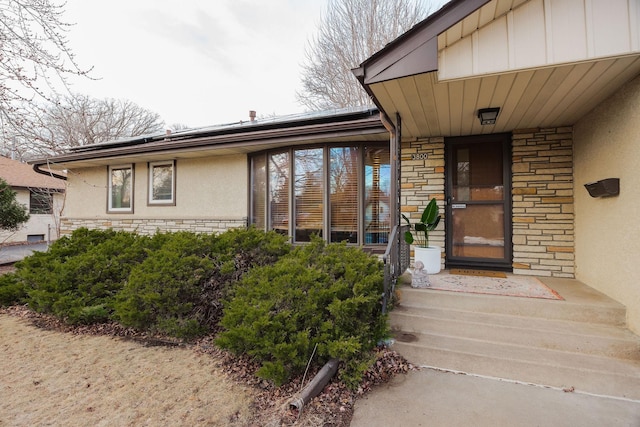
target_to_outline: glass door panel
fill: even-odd
[[[452,210],[453,232],[453,248],[452,256],[457,257],[492,258],[502,259],[505,255],[504,246],[504,209],[502,204],[485,204],[481,205],[467,204],[463,207],[459,202]]]
[[[481,266],[485,263],[489,266],[510,266],[511,261],[510,218],[510,189],[508,159],[508,138],[499,136],[459,138],[450,141],[448,159],[448,170],[452,171],[448,177],[447,232],[447,255],[448,265],[472,265]]]

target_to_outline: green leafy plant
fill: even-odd
[[[70,236],[61,239],[52,245],[48,252],[38,252],[17,264],[18,269],[16,275],[25,288],[28,295],[27,302],[35,311],[51,313],[71,324],[104,322],[110,319],[115,298],[126,282],[133,267],[145,259],[152,247],[153,242],[151,238],[122,231],[78,229]]]
[[[70,324],[86,324],[117,320],[126,325],[145,330],[158,331],[182,338],[188,338],[215,330],[222,315],[223,301],[227,293],[242,276],[253,267],[275,263],[282,256],[290,252],[291,246],[286,237],[274,232],[263,232],[252,227],[248,229],[236,229],[217,235],[198,234],[190,232],[165,233],[159,232],[151,237],[123,231],[79,229],[55,242],[46,252],[37,252],[16,264],[17,272],[0,277],[0,305],[27,303],[36,311],[53,314]]]
[[[328,244],[316,236],[310,244],[296,248],[273,265],[255,268],[248,272],[227,299],[221,324],[224,328],[216,341],[219,345],[234,352],[248,354],[262,363],[257,375],[274,381],[278,385],[304,370],[315,346],[317,347],[314,363],[320,365],[335,357],[342,360],[341,378],[351,385],[357,384],[363,374],[362,361],[369,361],[370,352],[388,333],[386,318],[381,309],[380,298],[383,287],[383,270],[379,261],[359,249],[336,243]]]
[[[205,328],[201,327],[193,308],[199,293],[200,283],[210,275],[215,265],[209,256],[215,236],[181,232],[169,236],[161,247],[151,253],[139,264],[133,268],[124,287],[118,294],[114,305],[116,317],[122,324],[144,330],[160,331],[183,338],[188,338],[204,333]]]
[[[412,225],[408,217],[403,214],[401,215],[408,225],[410,229],[404,233],[404,239],[409,244],[415,244],[420,247],[429,247],[429,232],[433,231],[438,225],[441,218],[439,214],[439,210],[436,199],[432,198],[423,211],[419,222]]]
[[[163,244],[132,270],[127,283],[117,297],[115,304],[115,318],[123,324],[143,330],[157,331],[181,338],[192,338],[215,330],[222,316],[223,302],[227,294],[244,274],[258,266],[272,264],[285,254],[289,253],[291,247],[286,238],[274,232],[263,232],[252,227],[248,229],[234,229],[218,235],[210,235],[181,232],[165,235]]]
[[[19,281],[14,273],[7,273],[0,276],[0,306],[7,306],[24,303],[26,299],[27,295],[24,285]]]
[[[26,207],[18,202],[16,198],[17,194],[4,179],[0,178],[0,230],[4,230],[15,231],[24,223],[29,220],[30,215]]]

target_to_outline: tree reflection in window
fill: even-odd
[[[114,211],[132,211],[132,197],[133,187],[132,183],[133,175],[133,166],[124,166],[122,167],[110,167],[109,182],[109,210]]]
[[[269,156],[269,203],[270,207],[269,214],[269,222],[272,229],[282,234],[289,235],[289,182],[290,160],[289,152],[282,152],[273,154]]]
[[[330,149],[329,183],[330,187],[330,210],[331,218],[330,223],[331,241],[335,242],[346,241],[350,243],[358,243],[358,158],[359,152],[358,147],[338,147]]]
[[[373,147],[365,147],[365,243],[370,244],[378,244],[387,243],[390,225],[390,183],[391,173],[389,152],[387,148]]]
[[[323,200],[323,148],[313,149],[295,150],[294,154],[295,158],[294,168],[295,172],[294,192],[295,196],[295,242],[308,242],[313,234],[322,236],[323,224],[323,211],[324,207]]]

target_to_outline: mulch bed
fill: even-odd
[[[397,375],[406,373],[417,368],[396,352],[384,347],[377,348],[377,360],[366,374],[357,390],[351,390],[335,378],[313,399],[300,412],[288,404],[303,389],[303,378],[299,377],[280,387],[276,387],[270,382],[256,377],[255,373],[259,365],[247,357],[240,357],[220,349],[213,344],[214,336],[208,336],[194,343],[187,344],[169,337],[152,335],[124,327],[114,322],[110,323],[85,326],[71,326],[52,316],[34,312],[24,305],[0,309],[0,312],[27,319],[35,326],[45,329],[74,334],[104,335],[134,340],[146,346],[159,345],[189,347],[197,352],[210,355],[217,360],[227,373],[238,382],[252,388],[256,393],[254,404],[254,425],[307,426],[315,425],[328,426],[349,426],[353,413],[355,401],[376,386],[387,382]],[[318,370],[307,373],[304,385],[311,381]]]

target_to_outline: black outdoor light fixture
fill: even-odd
[[[584,185],[588,192],[591,197],[608,197],[615,196],[619,195],[619,178],[607,178],[597,181],[588,183]]]
[[[478,110],[478,117],[480,121],[481,125],[488,125],[495,124],[498,115],[501,108],[495,107],[497,108],[486,108]]]

